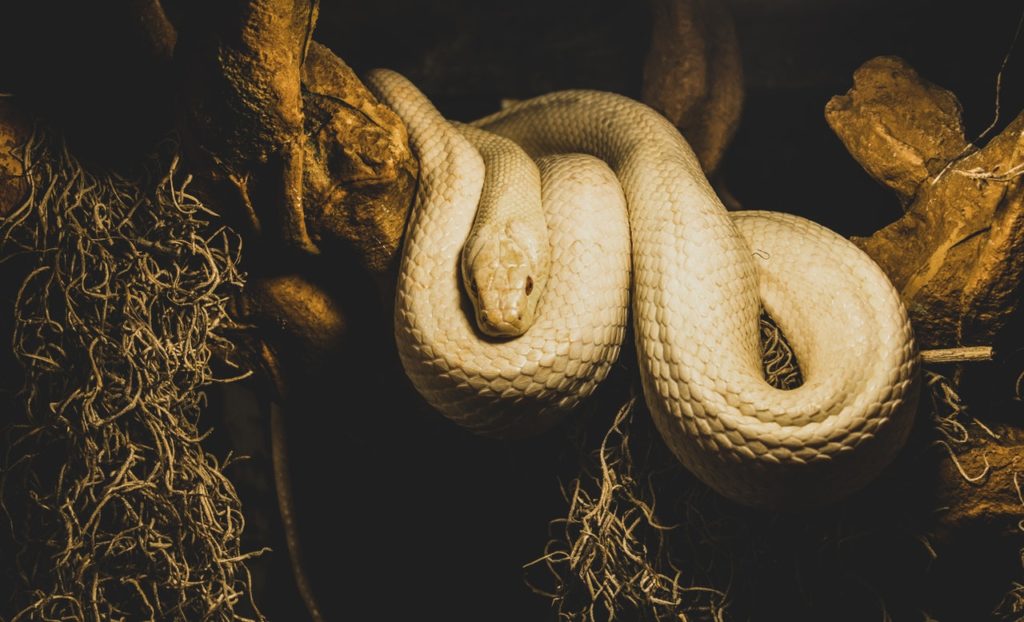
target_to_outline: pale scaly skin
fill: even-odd
[[[460,251],[471,230],[484,178],[483,159],[454,126],[446,121],[414,86],[394,72],[378,70],[367,76],[366,84],[409,125],[410,142],[420,162],[420,176],[415,203],[406,232],[395,303],[395,336],[403,366],[416,389],[430,404],[460,424],[481,434],[506,438],[531,434],[550,427],[592,392],[606,376],[619,353],[628,315],[629,239],[622,190],[606,164],[584,155],[541,162],[542,198],[550,237],[551,267],[533,325],[519,338],[508,340],[483,339],[473,325],[472,311],[462,301],[459,280]],[[603,276],[600,280],[581,278],[592,269]]]
[[[464,288],[474,306],[478,328],[485,334],[496,337],[514,337],[522,335],[534,322],[538,303],[545,288],[550,268],[550,247],[541,200],[540,174],[535,163],[512,141],[468,125],[453,124],[479,152],[485,165],[485,177],[474,224],[463,248],[461,265]]]
[[[691,149],[673,127],[650,108],[621,96],[589,91],[564,91],[521,102],[477,124],[514,140],[532,157],[569,152],[589,153],[605,161],[617,176],[628,203],[633,265],[632,303],[637,354],[646,403],[663,438],[684,465],[719,493],[751,506],[782,507],[813,505],[837,499],[864,485],[891,461],[909,434],[920,386],[918,355],[905,309],[887,278],[869,258],[842,237],[799,217],[765,212],[727,213],[709,186]],[[478,197],[482,174],[478,160],[440,139],[449,127],[414,88],[395,74],[376,74],[374,81],[409,127],[424,178],[403,262],[395,332],[407,369],[420,391],[447,415],[473,429],[520,428],[515,417],[530,422],[532,415],[519,408],[530,401],[511,389],[534,386],[534,378],[574,365],[572,341],[561,343],[570,359],[544,360],[494,384],[481,372],[478,345],[443,343],[447,353],[438,365],[436,334],[426,335],[427,309],[415,302],[439,278],[451,278],[452,264],[434,253],[469,229],[422,226],[456,196]],[[774,389],[762,378],[757,320],[762,303],[781,326],[799,358],[805,383],[791,392]],[[606,309],[594,301],[579,298],[570,305],[580,312],[603,315]],[[492,411],[475,407],[483,394],[509,400]],[[578,278],[605,279],[601,269],[585,269]],[[455,397],[460,386],[477,396]],[[530,331],[510,344],[530,341]]]

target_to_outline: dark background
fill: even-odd
[[[542,553],[550,520],[565,513],[557,482],[572,475],[576,461],[563,429],[521,444],[474,439],[427,410],[412,394],[395,367],[385,308],[370,309],[355,350],[328,373],[311,377],[288,412],[294,480],[307,557],[321,601],[335,620],[356,610],[369,620],[548,620],[548,604],[524,587],[521,566]],[[896,199],[864,174],[824,123],[823,108],[829,97],[848,90],[854,69],[873,56],[893,54],[906,58],[924,77],[954,92],[962,101],[969,138],[977,135],[994,119],[996,77],[1024,8],[1020,2],[927,2],[923,0],[730,0],[743,57],[747,93],[741,125],[721,169],[726,184],[745,207],[793,212],[813,218],[847,235],[866,235],[898,216]],[[454,0],[427,3],[406,1],[323,2],[316,37],[358,70],[385,65],[407,74],[452,118],[467,119],[495,110],[501,97],[522,98],[559,88],[588,87],[638,95],[650,18],[643,2],[555,0],[490,3]],[[174,96],[167,74],[153,69],[115,5],[24,3],[8,5],[0,30],[0,86],[65,130],[80,154],[98,163],[128,161],[169,126]],[[267,412],[244,392],[212,395],[209,424],[218,427],[214,442],[255,456],[235,469],[248,508],[250,549],[269,542],[276,550],[256,564],[258,600],[272,620],[302,620],[276,520],[263,422]],[[1002,125],[1024,108],[1024,43],[1003,75]],[[603,393],[610,404],[622,397],[622,382]],[[618,375],[628,377],[628,351]],[[733,585],[739,598],[748,586]]]

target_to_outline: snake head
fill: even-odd
[[[493,337],[514,337],[522,335],[533,323],[548,266],[539,265],[538,241],[528,232],[522,230],[513,222],[497,227],[488,227],[470,236],[463,250],[462,259],[462,274],[464,287],[474,307],[477,325],[482,332]]]

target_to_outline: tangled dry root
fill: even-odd
[[[227,293],[241,287],[240,238],[228,229],[211,227],[208,216],[216,216],[188,191],[188,180],[176,172],[175,145],[167,144],[136,178],[89,172],[71,156],[61,140],[38,130],[21,153],[32,186],[29,198],[0,225],[4,256],[31,264],[15,301],[13,351],[25,372],[23,388],[5,427],[7,452],[0,473],[0,497],[9,533],[0,539],[0,559],[13,562],[14,581],[7,581],[15,620],[229,620],[262,619],[252,600],[245,560],[255,553],[241,553],[240,538],[245,523],[236,492],[222,471],[226,465],[204,450],[198,420],[204,400],[203,386],[220,381],[211,369],[215,354],[230,355],[233,346],[221,333],[231,323],[225,309]]]

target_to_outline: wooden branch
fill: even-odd
[[[29,116],[19,109],[11,97],[0,96],[0,218],[5,217],[25,199],[29,189],[28,181],[25,177],[21,157],[16,151],[27,142],[32,131],[32,124]]]
[[[184,96],[183,135],[192,168],[212,183],[212,194],[230,210],[250,241],[311,254],[336,246],[355,253],[369,270],[380,273],[394,263],[414,189],[417,167],[408,146],[404,125],[391,111],[377,102],[346,64],[310,39],[318,8],[314,0],[243,0],[233,3],[178,2],[172,11],[177,29],[175,56]]]
[[[906,302],[923,348],[938,348],[950,343],[992,343],[1001,338],[1019,304],[1024,266],[1024,113],[981,149],[968,144],[963,137],[960,108],[953,95],[923,80],[904,60],[885,56],[868,62],[855,72],[854,85],[848,94],[833,98],[826,108],[825,117],[852,154],[874,178],[894,189],[907,207],[903,217],[868,238],[853,238],[856,243],[875,259],[892,280]]]
[[[316,246],[309,238],[302,210],[302,150],[303,117],[300,90],[300,69],[317,15],[318,3],[314,0],[249,0],[230,3],[182,3],[177,29],[178,39],[175,51],[185,105],[185,135],[193,156],[193,164],[214,179],[226,180],[234,187],[252,232],[306,252],[316,252]]]
[[[332,357],[350,347],[351,327],[342,306],[323,287],[304,275],[298,273],[272,276],[254,276],[249,279],[243,291],[231,298],[229,312],[240,325],[257,326],[260,344],[247,346],[259,353],[265,364],[267,358],[261,349],[264,344],[272,349],[276,366],[267,367],[278,395],[284,403],[288,400],[288,389],[295,381],[329,365]]]
[[[272,402],[270,406],[270,430],[274,481],[283,528],[294,580],[301,597],[313,622],[324,622],[325,619],[313,591],[312,584],[305,570],[303,559],[303,549],[298,527],[298,518],[296,514],[291,483],[291,475],[289,461],[287,427],[285,417],[278,405]]]
[[[854,73],[854,86],[847,94],[833,97],[826,106],[826,119],[846,148],[871,176],[896,192],[904,204],[913,198],[921,184],[938,173],[952,160],[965,152],[969,146],[965,139],[958,101],[953,94],[921,79],[904,60],[893,57],[879,57],[866,63]]]
[[[737,127],[742,108],[743,82],[740,57],[734,25],[723,3],[713,0],[654,0],[651,44],[644,66],[642,100],[666,116],[685,136],[709,176],[716,169]]]
[[[946,348],[925,350],[920,353],[923,364],[944,364],[955,363],[984,362],[993,360],[994,356],[994,349],[990,346],[971,346],[973,347]]]
[[[153,57],[165,62],[171,62],[177,38],[177,33],[166,14],[160,0],[128,0],[125,5],[125,11],[138,25],[141,30],[141,34],[147,43]]]
[[[174,55],[183,94],[182,134],[191,169],[207,182],[209,195],[243,230],[248,246],[247,260],[258,267],[231,308],[234,319],[257,326],[255,342],[250,344],[284,402],[301,375],[324,368],[349,345],[349,318],[336,295],[308,277],[308,272],[329,271],[336,286],[346,282],[338,256],[354,256],[369,273],[384,274],[395,263],[416,183],[417,169],[402,121],[369,93],[346,64],[310,39],[318,8],[315,0],[240,0],[228,3],[205,3],[183,0],[168,7],[176,29]],[[274,477],[279,507],[296,585],[313,621],[324,619],[303,564],[288,465],[287,414],[274,409],[271,414]],[[307,260],[322,250],[332,258],[328,269]],[[289,257],[301,266],[302,274],[287,274]],[[298,251],[282,256],[280,249]],[[162,32],[157,14],[155,31]],[[136,0],[148,12],[146,0]]]
[[[409,147],[407,131],[400,118],[375,98],[361,82],[351,68],[324,46],[312,41],[302,70],[303,102],[305,117],[303,204],[310,235],[317,245],[327,250],[343,249],[355,252],[357,259],[372,273],[383,274],[395,264],[416,186],[418,164]]]

